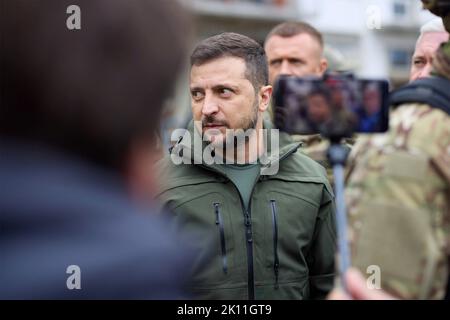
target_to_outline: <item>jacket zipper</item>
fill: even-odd
[[[222,216],[220,212],[220,208],[219,203],[213,203],[214,206],[216,218],[216,224],[219,228],[220,236],[221,249],[222,263],[223,272],[227,275],[228,267],[227,261],[226,244],[225,239],[224,226]]]
[[[251,197],[250,195],[249,210],[246,209],[242,198],[240,195],[239,190],[235,187],[239,195],[240,200],[244,215],[245,234],[246,240],[247,258],[248,264],[247,262],[248,270],[248,300],[255,300],[254,285],[254,276],[253,253],[253,237],[252,232],[251,209]],[[220,216],[220,212],[217,208],[215,202],[216,214],[219,212],[219,218]],[[252,196],[256,183],[253,187],[251,194]],[[217,225],[217,219],[216,222]],[[220,219],[219,222],[220,225]]]
[[[244,222],[245,220],[246,234],[247,255],[248,263],[248,296],[249,300],[255,300],[254,287],[254,277],[253,254],[253,239],[252,230],[251,211],[250,209],[246,210],[242,202],[245,213]],[[250,208],[251,203],[248,207]]]
[[[250,197],[249,206],[249,210],[246,209],[242,198],[240,195],[239,190],[235,187],[239,196],[244,215],[245,233],[246,238],[248,269],[248,296],[249,300],[255,300],[254,283],[254,277],[253,254],[253,237],[252,232],[251,209],[251,205],[253,193],[260,176],[259,175],[254,184]],[[294,148],[285,154],[278,160],[279,162],[298,150],[299,145]],[[211,171],[217,174],[223,175],[223,173],[219,171],[204,165],[201,166],[206,169]]]
[[[272,214],[273,230],[273,243],[274,261],[274,265],[273,265],[275,277],[275,289],[279,289],[278,288],[279,262],[278,251],[278,229],[277,216],[276,201],[274,200],[270,200]]]

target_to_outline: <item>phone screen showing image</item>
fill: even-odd
[[[329,136],[350,136],[353,132],[366,133],[386,132],[388,128],[388,114],[389,110],[388,97],[388,83],[384,80],[371,80],[329,76],[324,79],[287,77],[285,76],[278,79],[274,92],[274,106],[277,126],[282,130],[292,134],[314,134],[319,133]]]

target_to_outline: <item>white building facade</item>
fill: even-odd
[[[252,37],[262,43],[268,31],[275,25],[284,21],[306,21],[322,32],[327,47],[338,50],[345,59],[346,65],[351,66],[358,76],[373,78],[389,78],[395,86],[406,82],[408,78],[410,60],[421,25],[434,17],[430,13],[421,9],[421,2],[417,0],[180,0],[193,12],[196,18],[198,40],[220,32],[230,31],[242,33]]]

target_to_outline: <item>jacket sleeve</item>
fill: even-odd
[[[317,219],[312,244],[307,259],[309,271],[310,299],[324,299],[328,293],[332,290],[334,284],[335,268],[336,235],[335,220],[335,205],[333,196],[324,188],[321,205]]]

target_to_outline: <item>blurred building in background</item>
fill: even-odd
[[[196,18],[197,30],[197,35],[199,39],[221,32],[228,31],[243,33],[263,43],[265,36],[274,25],[284,21],[305,21],[311,24],[323,33],[327,48],[326,52],[333,59],[343,59],[344,66],[353,68],[357,75],[368,77],[377,77],[388,78],[396,85],[406,82],[408,78],[410,60],[421,25],[434,17],[429,12],[421,10],[421,2],[416,0],[179,0],[189,8]]]
[[[278,23],[286,21],[306,21],[323,33],[326,47],[325,52],[332,69],[341,69],[354,71],[357,76],[372,78],[388,78],[394,88],[408,81],[410,62],[421,25],[434,18],[429,12],[421,9],[421,2],[417,0],[179,0],[193,13],[196,25],[196,42],[209,36],[222,32],[237,32],[250,36],[262,44],[268,31]],[[178,116],[170,121],[170,127],[176,126],[190,116],[188,91],[186,83],[172,105],[183,108],[181,112],[170,112]]]

